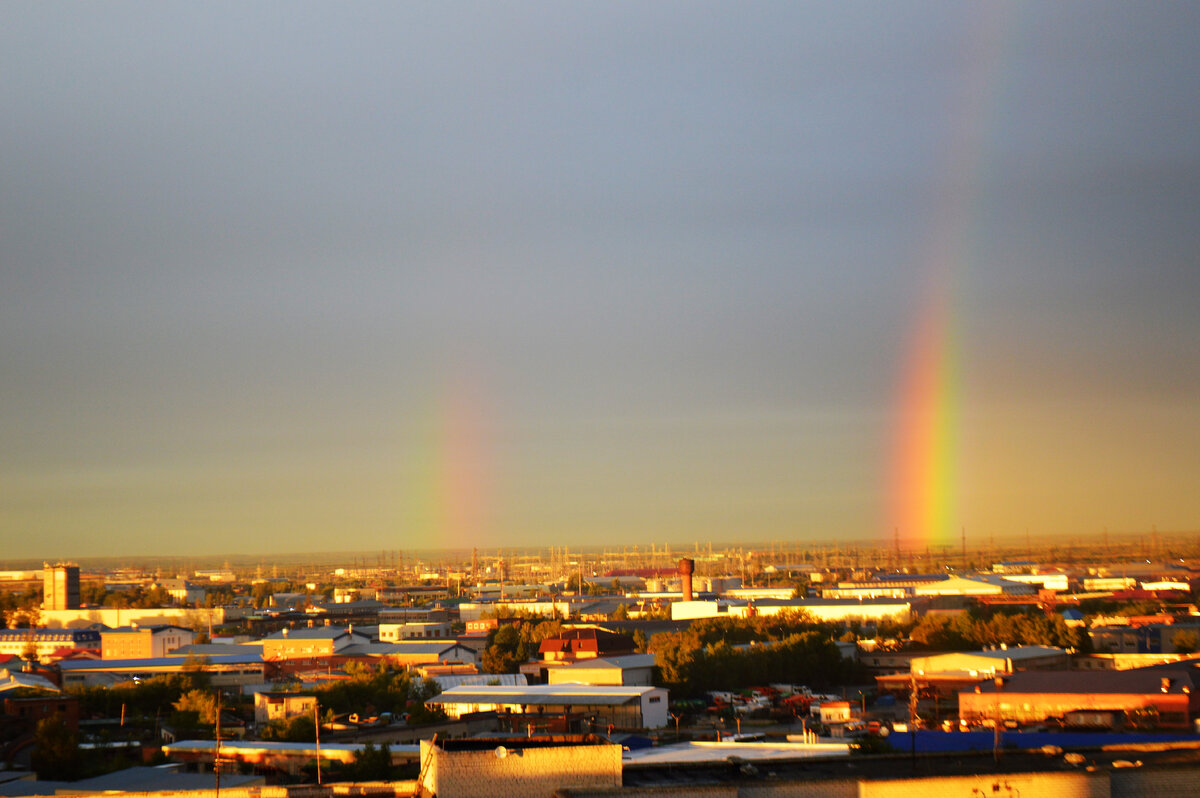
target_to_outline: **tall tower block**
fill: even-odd
[[[68,610],[79,609],[81,604],[80,589],[80,575],[79,566],[73,563],[57,563],[53,565],[44,562],[43,569],[44,599],[43,610]]]
[[[681,575],[682,601],[693,601],[693,582],[694,560],[687,558],[679,560],[678,567],[678,571]]]

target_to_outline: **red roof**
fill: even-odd
[[[544,639],[539,646],[539,653],[562,652],[585,652],[594,653],[598,656],[607,656],[634,652],[635,646],[632,637],[591,628],[566,630],[558,636]]]

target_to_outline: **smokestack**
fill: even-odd
[[[694,560],[686,558],[679,560],[678,571],[682,578],[682,601],[693,601],[693,590],[692,577],[694,570]]]

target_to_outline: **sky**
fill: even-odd
[[[535,546],[624,546],[701,541],[877,541],[921,548],[972,539],[1200,531],[1200,4],[1091,2],[1044,3],[457,3],[5,3],[0,33],[0,558]]]

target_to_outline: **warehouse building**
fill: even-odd
[[[547,685],[482,685],[454,687],[426,701],[431,708],[444,710],[453,720],[474,712],[495,711],[502,716],[510,716],[512,727],[523,731],[526,727],[562,731],[593,727],[599,729],[609,726],[624,730],[666,727],[669,718],[667,689],[648,686],[607,686],[572,684],[551,684]]]

